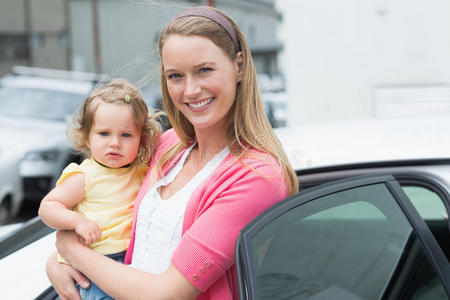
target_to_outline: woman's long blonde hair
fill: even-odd
[[[237,85],[236,98],[228,114],[226,126],[227,142],[233,154],[239,157],[243,156],[250,147],[271,155],[278,161],[283,170],[286,179],[288,195],[295,194],[298,190],[298,179],[288,159],[265,114],[258,87],[256,72],[247,42],[242,32],[233,20],[221,11],[210,7],[204,7],[224,16],[232,25],[238,37],[242,53],[241,80]],[[164,75],[164,68],[162,57],[163,46],[170,35],[192,36],[191,35],[201,36],[209,39],[226,53],[232,62],[236,59],[238,52],[232,39],[225,29],[215,22],[207,18],[198,16],[186,16],[171,21],[161,30],[159,42],[159,51],[161,59],[161,73],[160,77],[164,108],[173,127],[181,141],[163,154],[157,164],[157,170],[161,171],[173,157],[195,139],[195,132],[193,126],[183,114],[176,108],[171,99],[168,91],[166,79]]]

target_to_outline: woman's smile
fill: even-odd
[[[198,130],[204,130],[217,132],[226,130],[224,125],[228,114],[235,100],[237,82],[238,66],[237,62],[230,59],[221,48],[217,47],[211,40],[200,36],[186,36],[172,35],[166,41],[162,50],[162,58],[168,91],[171,99],[177,108],[192,124],[198,135]]]
[[[207,99],[198,101],[196,102],[189,102],[185,104],[193,111],[200,112],[206,110],[215,99],[215,97],[214,97]]]

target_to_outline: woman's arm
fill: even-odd
[[[110,296],[116,299],[194,299],[200,294],[200,290],[194,287],[174,266],[170,266],[167,271],[160,275],[153,275],[116,262],[92,250],[81,243],[75,234],[71,231],[59,231],[57,234],[57,240],[56,244],[59,252],[73,267],[81,272],[93,281]],[[58,280],[58,285],[63,283]]]
[[[48,193],[41,202],[38,213],[42,220],[50,227],[61,230],[75,230],[78,234],[84,238],[87,245],[91,244],[96,241],[101,237],[101,231],[96,222],[88,219],[76,212],[70,209],[84,198],[84,175],[81,173],[77,173],[68,177]]]
[[[213,181],[207,182],[205,190],[199,189],[191,196],[201,200],[200,206],[188,205],[186,209],[184,218],[186,231],[172,256],[171,263],[200,290],[206,290],[228,271],[235,263],[235,244],[240,231],[253,219],[269,207],[286,197],[286,185],[282,170],[272,157],[261,154],[258,159],[244,158],[243,163],[237,162],[230,167]],[[205,200],[203,195],[211,195]]]
[[[56,259],[57,256],[55,252],[49,258],[46,265],[46,269],[47,275],[56,291],[61,299],[62,300],[70,299],[81,300],[80,295],[78,290],[74,284],[75,280],[80,286],[87,289],[89,287],[90,283],[82,274],[69,265],[65,264],[58,263]]]

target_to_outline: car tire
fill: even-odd
[[[10,221],[11,207],[11,198],[10,196],[6,196],[0,203],[0,225],[4,225],[8,223]]]

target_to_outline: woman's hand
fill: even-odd
[[[56,259],[56,253],[55,253],[49,257],[46,265],[46,269],[47,275],[56,291],[61,299],[61,300],[72,299],[81,300],[78,290],[75,285],[75,281],[81,286],[86,289],[90,284],[86,277],[85,277],[78,271],[69,265],[65,264],[58,263]]]

